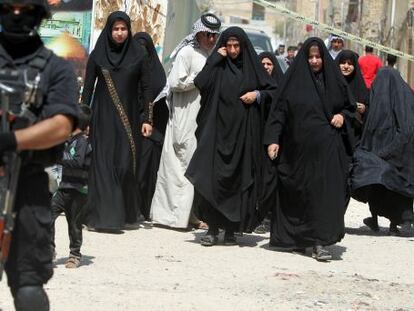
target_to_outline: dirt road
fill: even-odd
[[[390,310],[395,311],[414,310],[414,238],[388,237],[388,224],[384,219],[380,224],[382,228],[379,234],[373,235],[362,223],[362,219],[368,215],[368,207],[353,201],[346,214],[347,234],[340,244],[330,247],[336,259],[328,263],[320,263],[307,256],[276,252],[268,249],[268,235],[245,235],[239,239],[240,246],[217,246],[206,248],[199,245],[197,241],[203,231],[182,232],[154,227],[128,231],[118,235],[84,232],[83,265],[75,270],[66,269],[63,265],[68,252],[68,242],[64,218],[60,217],[57,224],[58,261],[53,279],[45,286],[51,301],[51,310],[226,310]],[[4,280],[0,285],[0,309],[7,311],[14,309]]]

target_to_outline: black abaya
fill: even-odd
[[[349,89],[356,102],[360,103],[365,105],[366,109],[365,113],[361,115],[358,111],[355,114],[355,118],[351,119],[350,122],[354,131],[355,144],[358,144],[362,134],[363,127],[363,123],[366,115],[368,111],[368,106],[369,92],[367,88],[359,66],[358,60],[359,56],[354,52],[350,50],[342,50],[338,55],[335,60],[338,66],[346,60],[350,60],[354,67],[354,71],[349,75],[344,77],[349,87]]]
[[[273,160],[270,159],[267,154],[267,150],[266,146],[263,146],[262,161],[262,178],[263,182],[261,188],[261,196],[259,204],[259,220],[267,216],[274,207],[276,203],[277,173],[277,159]],[[259,55],[260,62],[265,58],[267,58],[271,61],[274,67],[272,72],[271,77],[277,85],[281,85],[284,74],[274,53],[270,52],[264,52]],[[276,102],[276,98],[270,97],[265,92],[261,98],[261,104],[262,120],[265,124],[267,120],[271,109],[272,104]],[[263,137],[263,132],[261,136]],[[262,127],[263,131],[264,127]]]
[[[353,165],[352,180],[353,197],[363,202],[369,202],[374,213],[388,218],[397,224],[403,222],[402,215],[408,210],[412,211],[412,198],[414,198],[414,95],[412,90],[404,81],[397,70],[390,68],[382,68],[378,73],[370,92],[370,110],[367,117],[360,145],[355,152]],[[406,199],[411,199],[411,204],[402,203],[398,206],[397,202],[403,202]],[[392,209],[402,209],[397,217]],[[383,198],[382,202],[377,203],[376,197]],[[400,198],[391,200],[386,198],[397,196]]]
[[[98,229],[122,229],[125,223],[134,223],[137,219],[141,195],[136,189],[136,172],[140,170],[137,165],[141,150],[141,143],[139,123],[140,111],[144,111],[146,121],[150,123],[148,109],[150,93],[147,63],[147,56],[145,50],[132,40],[130,22],[129,17],[123,12],[114,12],[109,16],[106,24],[88,61],[84,89],[82,99],[84,104],[92,104],[91,137],[91,144],[93,149],[89,180],[88,207],[88,225]],[[118,45],[112,38],[112,25],[119,20],[124,21],[128,27],[128,37],[124,43]],[[120,113],[117,109],[113,94],[109,92],[108,84],[103,75],[103,70],[108,70],[127,119],[121,118]],[[138,96],[138,84],[142,90],[142,101],[137,104]],[[94,88],[96,78],[96,87]]]
[[[240,230],[251,231],[257,223],[257,213],[256,209],[259,197],[259,185],[261,184],[260,167],[262,151],[261,141],[261,118],[260,105],[256,102],[250,105],[244,104],[239,98],[247,92],[257,90],[271,94],[276,90],[276,85],[265,71],[244,31],[237,27],[231,27],[222,33],[216,48],[208,59],[206,65],[196,78],[195,83],[201,94],[201,108],[197,119],[198,127],[196,134],[198,142],[197,148],[187,170],[186,175],[204,201],[201,205],[202,217],[210,224],[223,227],[238,226]],[[240,41],[241,52],[237,59],[233,60],[229,57],[223,57],[216,51],[225,45],[229,37],[235,37]]]
[[[268,58],[272,63],[274,67],[273,66],[273,70],[271,74],[271,78],[277,82],[279,85],[282,80],[284,75],[284,74],[274,53],[270,52],[262,52],[262,53],[258,55],[261,62],[264,58]]]
[[[346,140],[346,124],[340,129],[333,127],[330,123],[334,114],[352,115],[356,105],[350,104],[347,86],[338,68],[332,59],[323,42],[318,38],[311,38],[306,41],[296,57],[294,62],[287,72],[278,94],[277,104],[273,106],[265,129],[265,145],[280,144],[278,168],[278,193],[279,201],[273,211],[270,245],[285,248],[300,248],[334,244],[344,237],[344,213],[348,199],[347,190],[348,160],[344,140]],[[314,45],[318,46],[323,62],[322,71],[315,75],[308,63],[309,48]]]
[[[144,137],[142,143],[142,151],[140,161],[141,168],[139,172],[138,179],[139,186],[143,196],[141,212],[147,221],[149,219],[151,204],[155,189],[162,148],[169,112],[164,98],[154,103],[153,114],[153,132],[151,136],[147,138]],[[140,32],[134,35],[134,39],[147,50],[149,58],[149,63],[148,67],[151,77],[150,82],[151,98],[152,103],[163,89],[166,83],[166,75],[162,65],[159,59],[154,45],[152,39],[148,33]]]
[[[338,66],[346,60],[350,60],[354,67],[354,71],[348,76],[344,76],[344,77],[350,88],[350,90],[356,101],[360,103],[366,103],[369,94],[364,81],[359,65],[358,60],[358,54],[350,50],[342,50],[338,55],[335,61]]]

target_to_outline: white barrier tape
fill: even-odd
[[[397,56],[401,58],[409,60],[414,62],[414,56],[382,45],[377,43],[357,36],[344,31],[325,24],[319,22],[313,19],[305,17],[299,14],[279,5],[262,0],[254,0],[254,3],[277,10],[281,14],[290,18],[292,18],[300,22],[311,25],[323,31],[334,34],[358,43],[362,45],[369,46],[379,50],[380,51]]]

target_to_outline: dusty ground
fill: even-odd
[[[58,259],[54,277],[46,286],[53,310],[256,310],[414,310],[414,238],[387,237],[387,221],[380,222],[383,227],[379,234],[372,235],[362,223],[362,219],[368,215],[368,207],[352,201],[346,217],[347,235],[341,243],[330,248],[336,259],[329,263],[320,263],[306,256],[275,252],[267,249],[268,235],[246,235],[240,239],[240,246],[217,246],[210,248],[201,247],[197,242],[203,231],[182,232],[157,228],[132,230],[117,235],[88,232],[84,234],[83,265],[75,270],[67,270],[63,264],[67,255],[66,225],[63,217],[59,218],[57,226]],[[0,285],[0,308],[4,311],[13,310],[11,299],[4,280]]]

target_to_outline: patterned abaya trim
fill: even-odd
[[[132,128],[130,122],[126,113],[123,105],[119,97],[112,79],[110,73],[107,69],[102,68],[102,72],[110,94],[113,103],[118,113],[128,138],[132,155],[133,161],[133,172],[135,176],[136,170],[136,147],[133,136]]]

